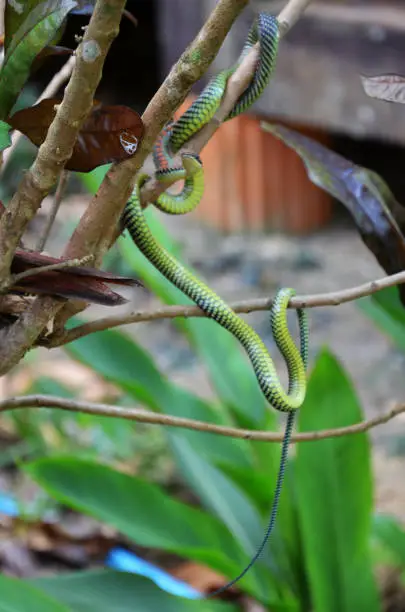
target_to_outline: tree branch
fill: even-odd
[[[0,413],[23,408],[48,408],[59,409],[71,412],[79,412],[99,416],[120,418],[137,422],[181,428],[215,434],[228,437],[265,442],[282,442],[284,434],[275,432],[241,429],[185,418],[151,412],[142,409],[132,408],[125,408],[106,404],[75,400],[49,395],[28,395],[14,397],[0,401]],[[291,442],[302,442],[333,438],[356,434],[365,432],[375,427],[386,423],[405,411],[405,404],[399,404],[381,415],[362,422],[344,427],[296,434],[292,436]]]
[[[249,0],[219,0],[215,7],[195,39],[184,52],[148,105],[142,117],[145,128],[144,137],[135,155],[122,163],[113,165],[104,179],[96,196],[92,199],[75,231],[64,255],[69,258],[82,256],[90,251],[96,255],[96,262],[100,260],[110,246],[123,209],[133,189],[135,175],[143,165],[164,125],[169,121],[190,90],[192,85],[202,77],[217,54],[225,38],[236,18],[247,4]]]
[[[25,175],[10,203],[0,220],[0,289],[7,285],[10,268],[14,253],[28,224],[39,208],[43,199],[54,185],[67,160],[71,157],[76,139],[83,123],[91,110],[95,91],[100,81],[105,58],[113,40],[118,33],[122,12],[125,7],[125,0],[97,0],[94,10],[82,41],[77,50],[76,60],[71,79],[65,90],[63,101],[58,107],[55,117],[49,128],[45,141],[40,147],[35,162]]]
[[[137,152],[133,158],[111,168],[107,174],[97,194],[90,203],[63,254],[68,259],[75,259],[90,254],[95,255],[95,264],[99,263],[114,239],[119,218],[133,186],[135,175],[144,162],[162,128],[185,98],[193,83],[202,76],[216,55],[225,37],[237,16],[249,0],[220,0],[196,38],[183,54],[149,104],[143,116],[145,136]],[[26,176],[10,206],[0,220],[0,280],[5,286],[13,251],[29,220],[37,209],[46,193],[54,183],[63,165],[69,157],[66,146],[62,147],[64,154],[58,158],[60,163],[47,166],[41,153],[48,145],[54,154],[59,143],[57,126],[68,129],[72,137],[72,125],[62,123],[61,108],[69,110],[67,99],[74,93],[74,106],[86,107],[87,98],[77,86],[78,80],[75,76],[84,68],[81,54],[79,53],[73,76],[65,92],[65,96],[32,169]],[[63,309],[54,324],[55,329],[62,328],[65,320],[84,308],[71,303],[64,307],[62,302],[46,296],[36,298],[32,305],[16,323],[1,332],[0,337],[0,375],[10,370],[36,341],[47,324]],[[101,69],[107,47],[103,47],[101,54],[91,68],[97,75],[91,74],[90,83],[94,84],[99,76],[96,66]],[[96,15],[98,4],[103,5],[102,0],[98,0],[84,39],[89,40],[90,26]],[[103,0],[106,4],[115,8],[122,5],[123,0]],[[18,204],[29,191],[35,195],[32,199],[28,198],[20,210]],[[289,0],[284,10],[298,5],[296,0]],[[234,91],[235,101],[242,91]],[[68,111],[64,120],[70,120]],[[37,172],[43,166],[44,173]]]
[[[161,319],[171,319],[181,317],[185,318],[194,317],[206,317],[205,313],[197,306],[172,305],[152,311],[137,311],[127,314],[107,317],[80,325],[68,331],[64,330],[61,334],[57,333],[48,337],[43,344],[49,348],[61,346],[90,334],[123,325]],[[384,277],[358,286],[333,292],[299,296],[292,297],[288,305],[289,308],[309,308],[331,306],[337,306],[375,293],[385,288],[405,283],[405,271],[393,275]],[[267,310],[271,307],[273,299],[259,298],[252,300],[246,300],[228,304],[237,313],[248,313]]]
[[[70,81],[65,90],[63,99],[32,167],[25,175],[16,193],[0,219],[0,289],[6,287],[9,281],[10,267],[16,247],[28,223],[40,206],[43,198],[55,183],[64,165],[71,155],[76,138],[83,123],[91,109],[95,91],[100,81],[105,58],[113,40],[119,31],[119,24],[126,0],[97,0],[83,39],[76,52],[76,61]],[[30,308],[12,325],[0,331],[0,375],[6,373],[19,361],[60,309],[64,307],[64,302],[45,296],[35,300]]]

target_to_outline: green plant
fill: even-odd
[[[271,500],[277,462],[260,453],[259,444],[246,441],[237,443],[207,434],[179,430],[166,432],[180,474],[202,503],[204,511],[172,499],[162,488],[93,461],[71,457],[43,458],[28,466],[27,470],[56,500],[111,524],[137,544],[176,553],[183,557],[200,561],[229,576],[236,574],[252,553],[260,538]],[[365,433],[361,435],[301,444],[290,463],[278,521],[271,544],[259,565],[240,583],[241,587],[272,610],[380,610],[373,574],[370,542],[372,522],[372,485],[369,442]],[[325,350],[319,357],[310,378],[308,396],[300,416],[300,431],[348,425],[360,420],[361,412],[351,385],[341,367]],[[106,336],[97,343],[97,372],[120,385],[135,399],[150,402],[150,408],[169,411],[176,405],[179,412],[191,403],[181,404],[178,388],[160,376],[161,388],[156,395],[157,369],[147,377],[135,366],[131,378],[122,371],[125,363],[141,364],[148,361],[147,354],[141,357],[139,347],[132,343],[132,356],[128,339],[118,332],[106,332]],[[91,340],[87,338],[73,344],[78,359],[87,362],[87,350],[92,352],[96,346],[84,346]],[[113,371],[109,362],[112,341],[116,350],[120,342],[126,343],[126,351],[115,351],[117,368]],[[214,417],[215,404],[205,403],[206,416]]]
[[[55,500],[111,524],[137,544],[175,553],[182,557],[197,560],[231,577],[240,571],[259,542],[269,510],[278,466],[279,445],[234,440],[205,433],[168,429],[164,434],[178,471],[184,482],[200,500],[204,509],[196,509],[171,497],[162,486],[123,474],[111,467],[97,463],[92,456],[74,457],[70,455],[40,459],[27,467],[28,471]],[[381,539],[373,522],[372,483],[369,440],[365,433],[355,436],[302,443],[290,461],[276,529],[262,560],[239,586],[270,609],[283,611],[380,609],[373,571],[372,539]],[[110,330],[84,337],[66,346],[67,353],[120,389],[123,402],[138,402],[152,410],[216,423],[275,429],[277,424],[273,413],[267,411],[253,375],[235,341],[227,332],[211,333],[215,323],[200,319],[176,320],[176,327],[188,340],[205,366],[217,396],[212,400],[204,400],[170,381],[159,369],[152,357],[127,334]],[[324,350],[318,357],[310,378],[307,399],[301,412],[299,426],[301,431],[333,428],[360,422],[362,415],[353,388],[342,368],[331,354]],[[121,239],[120,248],[126,262],[160,298],[169,303],[181,301],[177,291],[158,274],[127,240]],[[170,250],[180,252],[155,216],[149,215],[154,231]],[[86,573],[64,578],[76,582],[87,590]],[[100,172],[87,176],[87,184],[95,191]],[[111,583],[121,580],[120,574],[108,573]],[[139,425],[124,423],[131,434]],[[55,590],[61,579],[48,580]],[[184,602],[185,609],[196,604]],[[98,580],[91,572],[89,579]],[[151,592],[158,587],[148,585]]]

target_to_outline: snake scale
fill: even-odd
[[[205,314],[231,333],[244,348],[250,360],[263,395],[272,407],[288,414],[271,514],[264,537],[256,553],[239,575],[208,597],[212,597],[224,591],[241,579],[259,558],[270,536],[275,522],[287,459],[288,448],[296,414],[305,399],[309,340],[308,323],[305,310],[297,309],[301,345],[297,348],[288,330],[286,312],[290,298],[296,293],[293,289],[285,288],[278,291],[271,308],[270,321],[273,337],[286,363],[289,376],[288,392],[283,388],[270,355],[264,343],[255,331],[229,307],[227,303],[188,270],[156,240],[148,226],[141,204],[140,189],[150,177],[142,173],[137,179],[133,192],[125,207],[122,220],[135,244],[156,269],[203,310]],[[251,83],[236,103],[227,120],[247,110],[257,99],[268,84],[275,66],[279,39],[279,26],[276,17],[261,13],[253,24],[242,52],[236,65],[212,78],[204,90],[191,106],[175,123],[171,123],[161,132],[154,150],[154,160],[156,167],[156,177],[161,181],[170,183],[184,178],[184,189],[177,195],[162,193],[153,204],[168,214],[184,214],[196,207],[201,199],[204,187],[204,177],[202,163],[198,156],[186,153],[181,156],[182,166],[176,165],[175,155],[203,126],[213,118],[221,102],[228,80],[251,47],[259,41],[260,47],[259,59]]]

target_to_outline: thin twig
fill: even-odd
[[[126,408],[100,403],[82,401],[47,395],[27,395],[14,397],[0,401],[0,413],[21,408],[50,408],[101,416],[119,418],[139,422],[187,429],[229,437],[264,442],[282,442],[284,434],[275,432],[241,429],[185,418],[151,412],[142,409],[132,408]],[[386,423],[405,411],[405,403],[396,406],[379,416],[356,424],[337,428],[296,434],[292,436],[291,442],[302,442],[333,438],[356,434],[365,432],[375,427]]]
[[[47,338],[46,345],[50,348],[66,344],[90,334],[123,325],[161,319],[200,317],[208,316],[198,307],[194,306],[172,305],[152,311],[137,311],[127,314],[107,317],[80,325],[68,331],[64,331],[62,335],[56,334]],[[358,286],[333,292],[299,296],[294,296],[288,304],[288,308],[309,308],[331,306],[335,306],[367,296],[386,288],[405,283],[405,271],[393,275],[374,280]],[[230,303],[229,306],[237,313],[248,313],[267,310],[271,307],[273,299],[269,298],[260,298]]]
[[[290,0],[280,12],[278,16],[278,20],[280,25],[280,30],[281,36],[284,36],[295,24],[310,4],[312,0]]]
[[[22,280],[32,276],[38,276],[39,274],[54,271],[60,271],[68,268],[77,267],[81,266],[88,263],[93,259],[93,255],[88,255],[79,259],[64,260],[59,262],[47,265],[35,267],[31,268],[13,276],[11,280],[10,287],[18,284]]]
[[[39,252],[43,251],[52,228],[61,205],[70,174],[68,170],[63,170],[59,178],[58,185],[54,197],[50,213],[43,231],[38,240],[35,250]]]

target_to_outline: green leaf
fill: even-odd
[[[155,411],[220,424],[227,423],[222,410],[217,406],[208,402],[172,383],[159,371],[150,354],[121,332],[109,330],[87,336],[67,345],[64,349],[72,356],[109,380],[118,385],[133,397]],[[182,434],[204,456],[217,460],[232,462],[246,466],[252,465],[248,443],[219,437],[213,434],[195,432],[183,430]]]
[[[70,10],[77,4],[74,0],[47,0],[37,5],[30,11],[13,36],[7,50],[0,72],[0,118],[7,117],[29,76],[32,63],[41,50],[51,42]]]
[[[31,580],[33,584],[37,585],[51,596],[56,596],[75,612],[142,612],[160,610],[167,612],[236,612],[239,608],[229,604],[207,601],[193,601],[171,595],[159,589],[153,582],[142,577],[122,572],[116,572],[109,570],[98,570],[100,571],[79,572],[61,576]],[[31,610],[31,608],[26,608],[24,612]]]
[[[10,135],[9,133],[12,128],[9,124],[3,121],[0,121],[0,151],[2,151],[9,147],[11,144],[11,140]]]
[[[355,610],[366,610],[372,612],[380,610],[377,592],[373,577],[369,547],[372,505],[372,477],[370,463],[370,446],[366,433],[303,443],[299,445],[296,462],[296,485],[304,551],[315,612],[351,612]],[[352,386],[342,368],[332,355],[325,350],[319,357],[309,381],[307,397],[300,412],[300,431],[309,431],[347,426],[361,421],[363,416]]]
[[[27,473],[35,480],[51,495],[60,502],[113,526],[139,545],[168,551],[208,563],[217,570],[225,572],[236,572],[237,560],[241,555],[240,548],[224,525],[206,513],[171,498],[159,487],[92,461],[65,457],[41,459],[26,466]]]
[[[21,580],[0,575],[0,612],[37,612],[71,612],[69,608],[63,605],[56,599],[42,592],[37,588],[28,584]]]
[[[399,567],[404,568],[405,566],[405,532],[402,525],[393,517],[380,514],[378,514],[373,517],[373,523],[372,527],[373,531],[373,536],[382,544],[386,547],[391,554],[395,562]]]
[[[401,351],[405,351],[405,310],[399,299],[398,291],[397,287],[390,287],[377,293],[358,300],[357,305],[393,342]]]
[[[22,24],[26,21],[30,14],[37,6],[42,4],[44,0],[27,0],[19,1],[7,0],[5,4],[4,19],[4,35],[5,33],[4,47],[6,53],[15,35]],[[57,32],[51,42],[56,45],[58,41],[63,33],[63,25]]]

